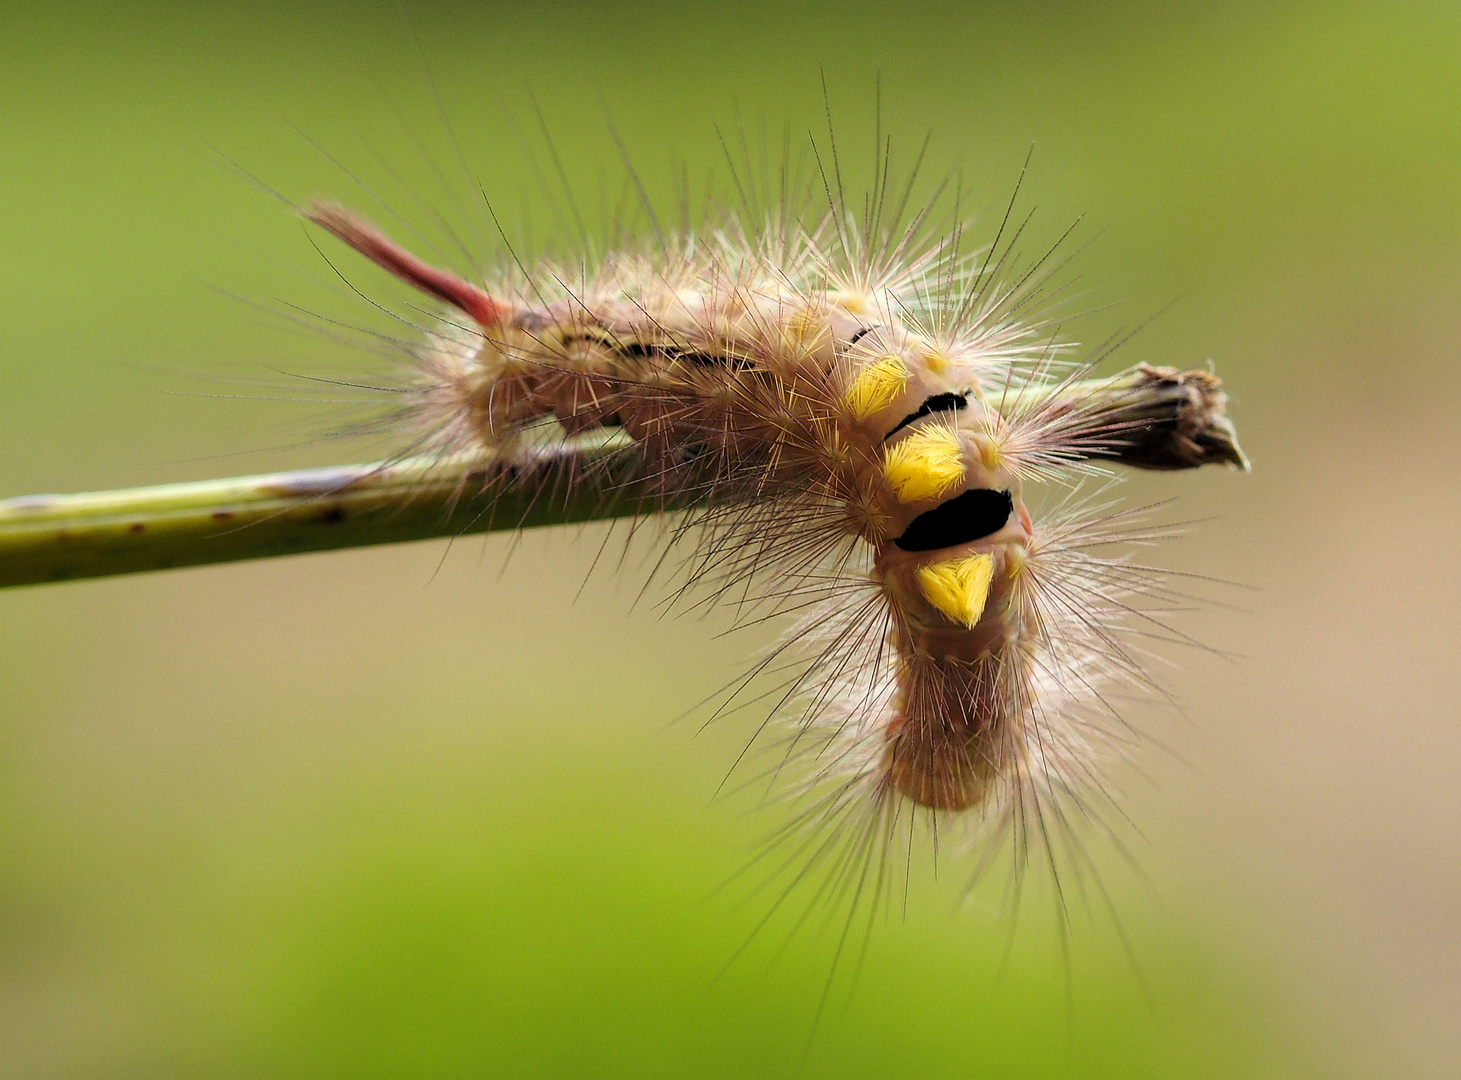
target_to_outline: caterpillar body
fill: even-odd
[[[495,283],[474,283],[421,261],[367,221],[335,204],[315,204],[305,212],[320,227],[451,309],[423,333],[401,420],[418,432],[414,448],[449,454],[479,448],[502,460],[547,425],[563,439],[601,428],[621,429],[660,505],[693,506],[698,530],[689,575],[742,602],[753,596],[803,613],[785,641],[803,660],[779,698],[791,721],[787,755],[807,758],[821,823],[863,815],[866,839],[890,833],[905,807],[1021,823],[1053,796],[1080,795],[1116,725],[1100,723],[1110,683],[1148,684],[1130,634],[1169,594],[1161,573],[1100,552],[1104,546],[1154,538],[1132,515],[1067,497],[1038,523],[1028,504],[1031,487],[1074,486],[1106,460],[1148,468],[1189,468],[1215,461],[1246,467],[1211,374],[1142,367],[1116,380],[1087,380],[1088,367],[1063,360],[1045,320],[1027,314],[1039,280],[1030,275],[1004,286],[995,267],[960,253],[957,233],[926,239],[916,226],[881,237],[848,225],[838,213],[751,229],[732,223],[585,266],[542,265]]]

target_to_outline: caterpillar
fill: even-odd
[[[517,267],[497,281],[472,281],[421,260],[366,219],[336,203],[315,202],[303,211],[310,221],[442,306],[414,349],[412,375],[392,424],[412,432],[412,453],[480,452],[497,462],[536,442],[615,430],[651,493],[642,509],[691,508],[686,578],[740,604],[759,602],[801,614],[772,655],[798,658],[775,706],[788,731],[779,773],[796,760],[802,786],[820,794],[781,837],[818,859],[833,858],[819,828],[855,821],[853,854],[868,855],[912,812],[1029,827],[1057,800],[1100,788],[1099,759],[1122,729],[1107,696],[1114,684],[1150,689],[1139,640],[1174,594],[1165,575],[1114,550],[1160,538],[1135,512],[1079,495],[1088,476],[1112,477],[1108,464],[1175,470],[1220,462],[1246,469],[1217,379],[1209,373],[1142,366],[1116,379],[1090,379],[1091,363],[1068,360],[1048,318],[1032,313],[1044,277],[963,249],[961,225],[936,232],[923,214],[891,227],[875,212],[855,220],[835,199],[818,213],[733,217],[598,259]],[[1064,492],[1041,518],[1030,507],[1036,488]],[[843,859],[843,874],[871,860]]]

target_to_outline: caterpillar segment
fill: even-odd
[[[1104,409],[1025,407],[1011,372],[1039,351],[1009,321],[985,320],[938,338],[907,314],[919,307],[921,278],[866,288],[815,258],[815,237],[779,260],[747,255],[747,245],[690,244],[669,262],[630,257],[608,263],[579,289],[487,291],[427,266],[345,210],[321,205],[310,218],[395,275],[468,316],[432,331],[419,357],[418,420],[446,444],[501,450],[526,430],[555,420],[569,435],[604,427],[622,427],[664,493],[696,489],[711,513],[731,507],[732,533],[716,542],[734,570],[805,573],[848,544],[862,552],[862,587],[872,589],[887,634],[840,667],[894,658],[882,692],[844,669],[828,681],[842,692],[876,697],[847,728],[845,758],[862,762],[860,782],[936,811],[968,811],[1027,785],[1048,741],[1032,730],[1061,710],[1049,673],[1060,665],[1122,669],[1125,655],[1109,646],[1103,625],[1129,585],[1105,581],[1086,614],[1041,609],[1042,598],[1097,581],[1068,545],[1042,538],[1024,502],[1023,482],[1051,476],[1125,441],[1139,447],[1137,466],[1167,468],[1241,459],[1212,377],[1147,368],[1186,404],[1171,432],[1157,432],[1155,416],[1123,419]],[[840,598],[829,595],[803,626],[832,622]],[[1188,456],[1177,464],[1156,445],[1164,438]],[[549,268],[538,281],[573,280]],[[1084,641],[1061,641],[1054,626]]]

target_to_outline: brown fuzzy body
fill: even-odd
[[[892,547],[879,558],[878,575],[891,604],[899,611],[897,652],[904,660],[899,669],[895,713],[887,732],[886,767],[890,784],[914,803],[940,810],[963,810],[980,805],[1023,755],[1024,715],[1016,690],[1028,680],[1030,657],[1024,645],[1029,630],[1027,613],[1023,611],[1018,586],[1024,562],[1025,541],[1016,540],[993,548],[997,566],[983,616],[973,628],[954,627],[922,598],[912,580],[907,555]]]
[[[690,244],[657,261],[627,258],[582,275],[546,268],[529,288],[480,289],[423,272],[371,227],[337,209],[322,208],[315,220],[393,272],[472,316],[472,325],[443,321],[420,351],[411,417],[426,443],[457,452],[466,444],[499,452],[547,427],[569,436],[604,427],[621,428],[659,491],[696,507],[709,535],[695,559],[727,581],[768,580],[776,600],[812,608],[794,645],[811,655],[806,726],[833,712],[831,687],[848,700],[828,739],[834,774],[937,812],[986,807],[1045,782],[1080,738],[1045,729],[1071,715],[1069,687],[1131,667],[1107,630],[1125,618],[1122,597],[1141,589],[1086,554],[1070,524],[1039,534],[1022,499],[1026,481],[1056,478],[1121,442],[1131,422],[1029,390],[1053,371],[1037,325],[1014,318],[1021,292],[958,294],[967,275],[960,262],[930,249],[897,274],[828,261],[815,233],[763,255],[743,237]],[[1222,410],[1216,384],[1149,368],[1184,411],[1168,435],[1146,418],[1134,452],[1153,458],[1147,468],[1201,465],[1203,439]],[[858,589],[870,594],[882,634],[869,634],[841,615]],[[1173,466],[1162,438],[1190,453]]]

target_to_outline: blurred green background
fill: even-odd
[[[1067,957],[1041,895],[1031,897],[1003,966],[1009,920],[995,891],[963,899],[964,866],[947,857],[875,931],[855,989],[846,962],[807,1050],[837,935],[814,922],[779,955],[780,925],[720,974],[765,907],[715,890],[781,816],[711,799],[752,722],[670,722],[735,672],[765,635],[718,636],[725,619],[667,620],[634,599],[643,575],[592,565],[603,534],[584,529],[504,538],[327,555],[0,593],[0,1074],[9,1077],[477,1076],[804,1077],[1450,1077],[1461,1073],[1461,731],[1457,721],[1457,343],[1461,331],[1461,10],[1455,4],[1183,4],[252,5],[196,2],[172,5],[7,5],[0,31],[0,495],[91,489],[362,459],[379,448],[319,441],[327,406],[251,397],[319,395],[276,372],[368,373],[381,367],[249,306],[295,303],[357,321],[369,311],[341,287],[284,207],[232,172],[224,157],[294,198],[330,192],[369,210],[370,200],[315,142],[431,229],[434,210],[480,242],[489,231],[446,194],[457,168],[438,93],[470,166],[514,231],[548,220],[528,154],[536,95],[573,182],[593,200],[622,174],[606,114],[658,191],[676,154],[699,176],[719,160],[713,125],[743,115],[818,129],[823,70],[849,146],[867,134],[880,73],[885,127],[907,149],[933,130],[933,171],[959,166],[973,206],[999,208],[1032,141],[1036,246],[1081,213],[1102,235],[1071,271],[1107,310],[1075,329],[1087,341],[1171,306],[1119,358],[1194,366],[1214,359],[1256,472],[1136,478],[1132,499],[1181,498],[1176,517],[1210,519],[1161,556],[1166,564],[1259,587],[1183,624],[1242,660],[1171,653],[1186,718],[1154,721],[1160,741],[1122,778],[1148,891],[1095,834],[1090,848],[1122,914],[1146,993],[1109,918],[1076,905]],[[355,280],[384,292],[382,280],[342,258]]]

